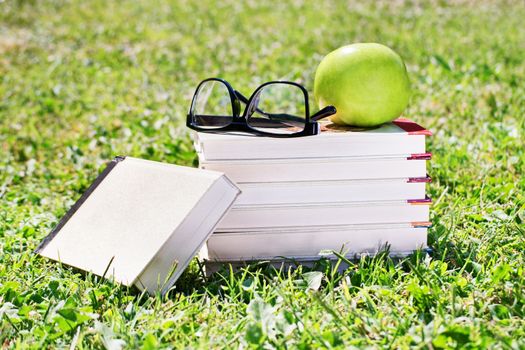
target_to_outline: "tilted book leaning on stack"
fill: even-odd
[[[217,223],[234,202],[239,190],[224,174],[134,158],[119,156],[109,163],[105,169],[69,210],[35,251],[40,255],[97,275],[108,278],[128,286],[135,286],[152,294],[159,292],[166,294],[210,235]]]
[[[388,245],[392,254],[406,254],[417,249],[426,247],[426,231],[429,224],[430,199],[425,196],[425,185],[431,180],[427,175],[427,162],[432,156],[425,150],[425,138],[432,133],[407,119],[399,119],[374,129],[359,129],[336,126],[327,122],[320,123],[322,132],[318,135],[298,138],[270,138],[241,133],[218,134],[197,132],[193,135],[201,168],[223,172],[238,185],[242,192],[230,211],[218,225],[208,243],[209,259],[223,261],[243,259],[250,260],[277,257],[301,258],[314,256],[321,251],[345,249],[346,254],[374,253]]]

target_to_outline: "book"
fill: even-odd
[[[360,224],[389,223],[424,222],[429,221],[429,214],[430,198],[422,200],[413,200],[362,202],[353,202],[312,204],[300,203],[285,205],[266,205],[239,207],[232,208],[224,217],[216,228],[216,232],[231,232],[250,231],[266,228],[277,228],[303,226],[341,225]]]
[[[193,134],[194,142],[197,152],[205,155],[208,161],[219,160],[301,158],[309,157],[316,158],[365,156],[409,155],[425,153],[425,136],[431,135],[430,131],[407,119],[400,118],[390,123],[384,124],[376,128],[368,129],[340,126],[324,121],[319,122],[321,131],[318,135],[296,138],[272,138],[259,136],[247,133],[217,133],[197,132]]]
[[[375,254],[381,250],[388,249],[395,255],[400,256],[407,255],[420,248],[425,248],[427,244],[427,227],[431,224],[427,222],[419,225],[402,224],[350,225],[311,227],[294,227],[278,230],[274,229],[269,230],[234,232],[215,234],[210,237],[207,246],[209,262],[222,261],[226,262],[274,259],[278,257],[283,257],[287,259],[317,259],[322,256],[333,257],[333,251],[338,252],[348,257],[363,254]]]
[[[234,207],[272,204],[319,203],[357,202],[386,200],[425,199],[425,185],[432,180],[428,176],[421,178],[381,179],[314,181],[263,182],[255,183],[236,183],[242,192],[235,202]]]
[[[218,171],[225,173],[229,178],[237,183],[311,181],[321,181],[371,179],[406,178],[416,178],[427,177],[426,161],[432,157],[430,153],[408,156],[394,156],[331,158],[270,159],[231,160],[223,161],[210,161],[203,154],[199,154],[199,166],[203,169]]]
[[[55,228],[42,242],[36,251],[40,255],[97,275],[112,279],[120,283],[153,293],[157,291],[165,293],[174,283],[211,234],[214,228],[237,197],[239,190],[224,174],[128,157],[116,157],[61,220]]]

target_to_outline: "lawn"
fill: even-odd
[[[525,348],[525,121],[525,4],[521,1],[271,1],[75,1],[4,1],[0,1],[0,344],[5,348],[212,348],[332,348]],[[414,92],[406,115],[435,132],[427,145],[433,156],[429,170],[433,179],[428,192],[434,200],[429,242],[434,251],[430,257],[420,252],[400,261],[383,255],[352,262],[341,274],[322,261],[312,269],[278,270],[257,263],[234,273],[227,268],[205,280],[194,263],[167,297],[143,295],[35,256],[32,251],[113,156],[121,154],[196,167],[196,158],[184,122],[191,96],[199,80],[220,75],[247,94],[263,81],[281,79],[299,81],[312,93],[314,70],[325,53],[351,42],[381,42],[395,49],[406,61]]]

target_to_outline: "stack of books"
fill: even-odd
[[[374,254],[387,248],[392,255],[401,256],[426,247],[430,200],[425,193],[425,186],[430,180],[427,174],[427,162],[432,156],[425,150],[425,138],[432,133],[408,119],[398,119],[374,129],[360,129],[337,126],[328,122],[322,122],[320,135],[294,138],[273,138],[240,133],[194,133],[194,142],[199,158],[199,168],[221,171],[237,184],[242,191],[230,211],[223,217],[208,242],[208,259],[212,261],[239,261],[286,258],[295,259],[311,259],[336,252],[351,257],[363,254]]]

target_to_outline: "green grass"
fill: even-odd
[[[424,348],[525,348],[525,178],[525,88],[525,4],[520,1],[380,1],[216,1],[8,1],[0,1],[0,344],[6,348],[160,348],[327,348],[331,347]],[[280,270],[254,264],[234,274],[226,268],[206,281],[193,267],[167,297],[149,297],[34,256],[31,252],[113,156],[121,154],[186,165],[197,164],[183,121],[194,88],[203,77],[222,76],[247,94],[265,80],[286,79],[302,82],[312,92],[314,69],[324,54],[346,43],[381,42],[401,53],[407,64],[414,92],[407,115],[434,131],[427,148],[434,154],[429,171],[434,180],[428,189],[434,201],[429,241],[435,252],[432,258],[419,254],[398,262],[384,256],[353,262],[340,274],[322,260],[314,269]]]

